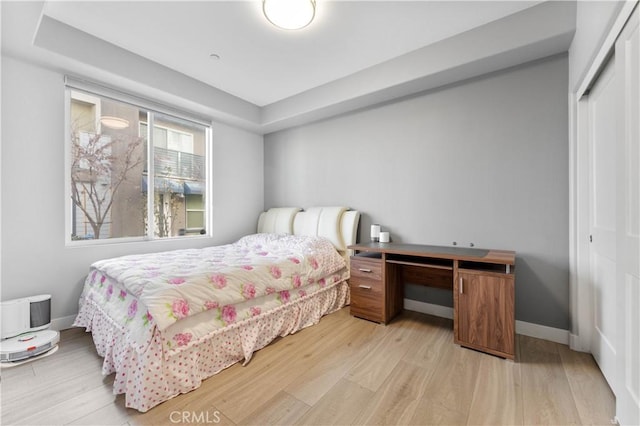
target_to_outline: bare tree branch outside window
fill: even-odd
[[[131,171],[139,167],[143,163],[141,146],[145,142],[144,138],[127,135],[108,135],[71,130],[72,144],[71,191],[72,202],[84,214],[92,229],[95,239],[100,239],[101,229],[108,219],[115,196],[123,183],[128,179]],[[119,155],[112,154],[117,148]]]

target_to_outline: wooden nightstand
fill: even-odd
[[[373,321],[380,322],[384,322],[384,282],[382,260],[380,256],[352,256],[350,260],[351,276],[350,280],[351,296],[351,302],[350,311],[352,315]]]

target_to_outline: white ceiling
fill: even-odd
[[[2,0],[2,53],[54,68],[62,72],[85,76],[128,90],[130,82],[147,84],[152,97],[162,101],[165,92],[172,96],[171,103],[203,112],[217,119],[264,133],[323,118],[566,51],[575,28],[575,5],[571,2],[457,0],[441,1],[343,1],[317,0],[317,18],[306,28],[296,31],[281,30],[271,25],[262,15],[261,0],[213,1],[82,1],[10,2]],[[209,57],[213,53],[220,55],[219,61]],[[188,100],[179,105],[180,96]]]
[[[316,18],[309,27],[296,31],[280,30],[269,23],[262,14],[261,1],[140,2],[48,2],[45,9],[47,15],[97,37],[239,97],[259,106],[267,105],[388,60],[535,5],[540,1],[335,1],[318,0]],[[211,60],[210,53],[219,54],[220,60]]]

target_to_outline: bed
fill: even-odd
[[[115,374],[113,394],[125,394],[125,406],[144,412],[175,396],[198,388],[203,380],[238,362],[249,363],[253,353],[277,339],[319,322],[320,318],[349,304],[348,245],[355,243],[360,213],[344,207],[313,207],[303,211],[298,208],[273,208],[258,217],[257,232],[228,245],[122,257],[99,261],[92,265],[84,285],[74,326],[83,327],[91,333],[98,353],[103,358],[102,375]]]

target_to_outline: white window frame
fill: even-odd
[[[213,152],[212,143],[212,122],[208,119],[139,97],[132,95],[95,83],[65,75],[64,139],[65,163],[65,246],[73,247],[81,246],[118,244],[132,242],[154,242],[180,239],[211,238],[213,208],[212,203],[212,166],[211,156]],[[138,237],[122,237],[88,240],[72,240],[71,236],[73,227],[73,204],[71,200],[71,175],[70,171],[72,154],[70,145],[71,91],[78,91],[86,95],[86,99],[98,100],[103,97],[109,98],[119,102],[126,103],[144,110],[171,116],[197,124],[205,127],[205,174],[206,178],[205,187],[205,227],[206,233],[201,235],[181,235],[159,238],[154,236],[154,226],[147,226],[146,235]],[[153,114],[150,114],[147,124],[147,170],[148,176],[154,176],[153,165],[153,138],[151,130],[153,126]],[[154,184],[147,184],[147,223],[151,224],[155,223],[153,204],[155,197]]]

